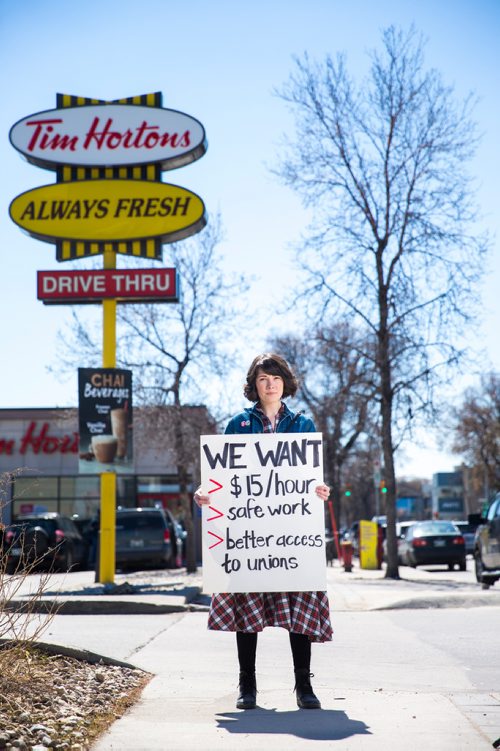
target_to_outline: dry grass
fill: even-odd
[[[3,532],[2,520],[5,509],[11,502],[5,500],[9,495],[9,490],[16,477],[21,473],[21,469],[10,473],[3,473],[0,477],[0,533],[0,640],[8,640],[24,645],[37,642],[57,611],[57,603],[47,609],[43,618],[38,617],[39,603],[50,586],[51,572],[41,571],[35,589],[26,586],[31,574],[40,570],[44,560],[27,554],[11,560],[10,555],[12,545],[23,549],[25,530],[17,542],[9,544]],[[25,606],[21,609],[11,607],[12,602],[23,592],[30,592],[26,597]],[[27,549],[33,550],[28,544]]]
[[[36,577],[37,585],[33,591],[26,578],[39,569],[41,560],[19,560],[14,568],[9,560],[9,547],[0,530],[0,749],[11,747],[30,749],[36,746],[84,751],[91,748],[92,742],[135,703],[151,676],[139,670],[103,662],[95,664],[64,655],[45,653],[38,643],[57,611],[57,602],[45,608],[42,616],[39,612],[41,600],[50,587],[51,574],[43,572]],[[0,476],[0,519],[9,494],[8,490],[18,472]],[[23,608],[14,607],[14,601],[24,594]]]
[[[0,749],[8,741],[11,745],[15,741],[28,749],[39,743],[55,748],[78,749],[90,749],[92,744],[114,721],[120,717],[135,703],[151,676],[139,670],[101,663],[93,664],[67,656],[48,654],[32,646],[23,646],[16,644],[0,650]]]

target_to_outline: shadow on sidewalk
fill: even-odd
[[[341,740],[356,735],[372,735],[364,722],[350,719],[344,711],[338,710],[312,710],[278,711],[274,709],[257,708],[251,711],[221,713],[216,715],[218,729],[226,729],[229,733],[242,734],[250,734],[289,735],[308,740]]]

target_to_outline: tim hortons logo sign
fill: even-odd
[[[36,421],[31,421],[18,443],[12,438],[0,437],[0,454],[13,455],[18,452],[23,455],[30,451],[36,454],[53,454],[57,453],[68,454],[78,454],[79,436],[77,432],[69,434],[55,436],[50,434],[50,424],[47,422],[43,422],[40,427]]]
[[[124,104],[102,104],[50,109],[25,117],[12,127],[9,135],[12,145],[34,164],[51,169],[56,169],[61,165],[98,167],[158,164],[165,170],[177,168],[200,158],[206,151],[205,131],[201,123],[187,114],[170,109]]]
[[[109,102],[63,94],[57,94],[57,108],[36,113],[20,120],[10,129],[10,139],[13,146],[33,164],[56,171],[58,184],[43,186],[26,192],[12,200],[10,211],[11,219],[35,238],[56,244],[56,260],[60,262],[101,254],[108,250],[121,254],[161,260],[161,244],[179,241],[198,232],[206,225],[205,208],[199,196],[181,187],[161,183],[161,171],[180,167],[202,157],[207,147],[204,128],[197,119],[176,110],[163,108],[161,92],[157,92]]]

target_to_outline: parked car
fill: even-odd
[[[18,569],[33,566],[37,568],[62,570],[67,571],[75,567],[85,565],[85,548],[82,536],[74,523],[69,517],[52,512],[42,514],[19,515],[11,525],[4,530],[4,553],[7,557],[7,570],[11,572]]]
[[[409,530],[416,523],[415,519],[410,521],[398,522],[396,524],[397,547],[398,553],[398,564],[403,564],[402,555],[402,550],[405,539]]]
[[[145,567],[159,567],[164,568],[170,566],[175,562],[173,537],[170,522],[165,511],[159,508],[119,508],[116,512],[116,568]]]
[[[425,521],[417,522],[410,526],[401,545],[401,556],[403,564],[415,567],[422,565],[447,564],[451,571],[457,564],[462,572],[466,570],[466,560],[465,541],[463,536],[453,522],[441,520],[435,521]]]
[[[475,535],[478,525],[472,523],[468,521],[455,521],[453,522],[460,531],[464,538],[465,542],[466,550],[466,554],[471,554],[472,556],[474,552],[475,540]]]
[[[417,523],[415,519],[410,521],[396,522],[396,534],[398,557],[398,565],[402,565],[404,562],[402,556],[402,550],[404,541],[408,530],[413,524]],[[387,539],[385,538],[383,542],[383,560],[387,561]]]
[[[167,520],[171,535],[172,547],[172,558],[168,565],[169,568],[178,568],[183,566],[185,541],[187,537],[187,533],[181,524],[169,509],[165,508],[161,505],[156,505],[152,507],[141,507],[144,508],[151,508],[160,509],[164,514]]]
[[[491,586],[500,578],[500,494],[497,495],[490,506],[485,517],[476,532],[474,547],[475,573],[477,581],[482,584],[484,589]]]

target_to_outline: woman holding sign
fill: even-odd
[[[236,632],[239,667],[239,693],[236,705],[238,709],[251,709],[256,707],[256,679],[255,674],[257,635],[265,626],[279,626],[288,630],[294,668],[297,705],[302,708],[315,709],[322,707],[310,683],[311,642],[331,641],[332,635],[327,592],[253,592],[248,593],[221,593],[212,595],[208,624],[209,629]],[[225,430],[225,434],[282,433],[305,433],[316,432],[313,421],[300,413],[293,413],[283,400],[296,394],[298,382],[285,359],[275,354],[262,354],[255,358],[248,371],[243,394],[254,404],[231,419]],[[193,496],[199,506],[210,503],[209,494],[200,487]],[[324,483],[315,488],[316,495],[325,502],[330,490]]]

